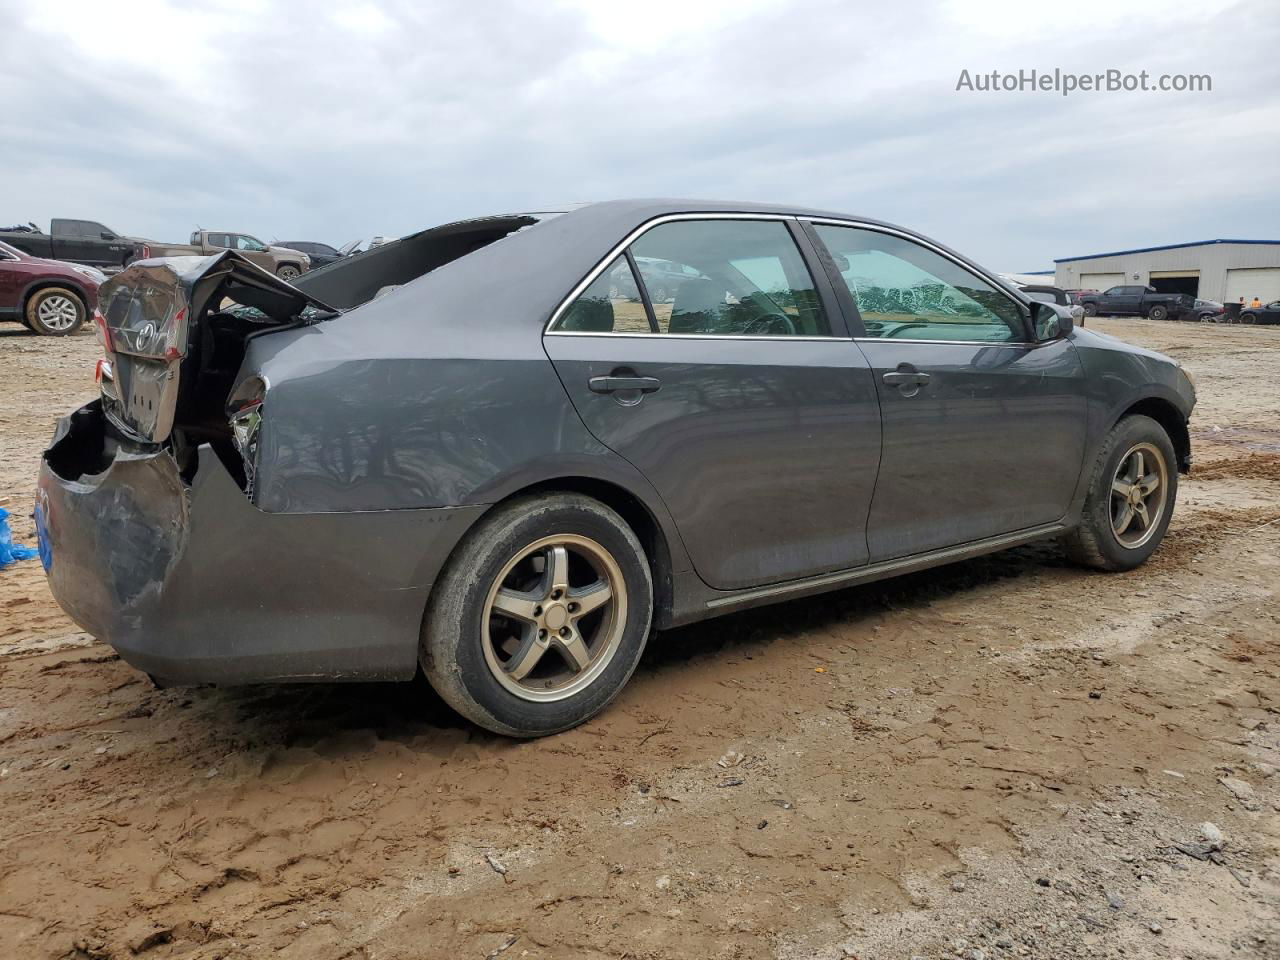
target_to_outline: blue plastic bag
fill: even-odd
[[[12,536],[7,519],[9,515],[7,510],[0,508],[0,568],[5,567],[18,560],[27,559],[37,556],[38,550],[12,543]]]

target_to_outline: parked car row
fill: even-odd
[[[209,255],[225,249],[235,249],[252,261],[287,279],[299,275],[308,268],[325,265],[360,251],[363,245],[367,250],[387,242],[385,237],[375,236],[366,246],[361,240],[352,241],[339,249],[318,241],[292,241],[270,244],[244,233],[198,229],[192,233],[187,244],[165,243],[124,235],[97,221],[63,218],[54,218],[47,233],[33,222],[0,228],[0,240],[24,253],[37,258],[76,262],[111,270],[122,268],[134,260],[166,256]]]
[[[1178,319],[1194,312],[1195,298],[1186,294],[1157,292],[1154,287],[1142,285],[1122,285],[1112,287],[1101,293],[1085,294],[1080,299],[1086,316],[1107,315],[1128,315],[1145,317],[1155,320]]]
[[[210,256],[231,248],[242,254],[245,258],[281,278],[287,280],[295,279],[311,268],[311,260],[307,254],[287,247],[267,244],[248,234],[225,231],[212,231],[200,229],[192,232],[188,244],[151,244],[151,257],[197,256]]]

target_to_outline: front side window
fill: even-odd
[[[812,279],[785,223],[778,221],[748,220],[691,220],[662,223],[644,234],[630,247],[651,302],[658,332],[665,334],[748,336],[828,336],[831,332]]]
[[[815,225],[816,231],[829,252],[861,316],[869,338],[989,342],[1016,342],[1025,340],[1023,317],[1016,303],[996,287],[947,258],[911,240],[875,231],[852,227]]]
[[[261,242],[252,237],[245,235],[236,235],[236,249],[245,251],[256,252],[261,252],[267,249]]]

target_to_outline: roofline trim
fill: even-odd
[[[1280,246],[1280,240],[1222,239],[1210,240],[1130,249],[1097,254],[1062,258],[1056,258],[1053,262],[1058,263],[1107,258],[1132,254],[1184,248],[1222,244],[1273,245]]]

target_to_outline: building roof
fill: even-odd
[[[1220,244],[1247,244],[1280,245],[1280,240],[1230,239],[1213,239],[1202,241],[1156,246],[1115,251],[1090,255],[1056,258],[1053,262],[1058,263],[1074,261],[1098,259],[1123,255]]]

